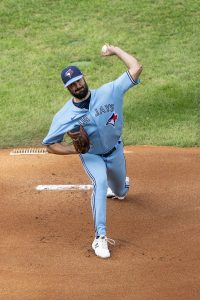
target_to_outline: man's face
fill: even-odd
[[[71,84],[67,87],[70,93],[76,98],[81,100],[82,99],[86,97],[88,93],[88,87],[87,83],[86,83],[84,78],[81,78],[81,79]]]

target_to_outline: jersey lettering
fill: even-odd
[[[90,122],[90,120],[86,114],[85,116],[84,116],[80,119],[79,124],[83,126],[88,123]]]
[[[107,112],[106,111],[103,106],[100,106],[100,114]]]
[[[105,104],[107,105],[102,105],[97,109],[96,107],[95,112],[95,117],[97,117],[104,113],[109,112],[113,112],[114,110],[114,104]]]

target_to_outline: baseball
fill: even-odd
[[[103,52],[101,53],[106,53],[108,49],[107,45],[104,45],[101,50]]]

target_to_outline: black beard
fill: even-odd
[[[89,89],[88,91],[88,86],[86,82],[85,81],[85,86],[79,90],[73,93],[71,92],[72,95],[76,98],[80,100],[86,97],[88,93]]]

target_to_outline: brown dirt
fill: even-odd
[[[91,243],[93,239],[93,224],[90,206],[90,191],[36,191],[35,187],[40,184],[86,184],[90,183],[77,156],[36,155],[10,156],[8,150],[0,151],[0,189],[1,193],[0,208],[0,299],[48,299],[52,300],[77,299],[124,299],[162,299],[199,299],[200,291],[200,158],[200,148],[182,149],[166,147],[147,147],[126,147],[126,154],[128,174],[132,184],[126,201],[108,200],[107,224],[108,236],[116,241],[115,247],[111,247],[112,257],[106,261],[96,257],[91,250]]]

